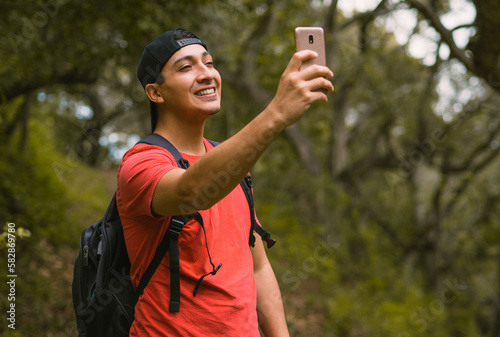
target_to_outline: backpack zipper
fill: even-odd
[[[98,244],[97,253],[97,254],[99,258],[102,254],[102,242],[103,236],[101,233],[100,238],[100,240]]]
[[[89,246],[84,246],[83,249],[83,266],[87,267],[88,266],[89,250]]]
[[[84,289],[87,283],[88,266],[89,252],[89,246],[87,245],[82,246],[84,240],[83,239],[83,234],[81,238],[80,244],[82,251],[82,266],[85,267],[81,269],[82,276],[81,274],[83,282],[80,285],[80,298],[82,302],[82,303],[86,303],[87,300],[86,295]]]

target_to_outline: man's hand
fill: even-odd
[[[333,77],[333,72],[327,67],[317,65],[313,65],[300,71],[301,64],[306,60],[315,58],[318,56],[316,52],[309,50],[304,50],[294,54],[287,67],[281,77],[277,92],[273,100],[269,105],[269,110],[279,115],[278,117],[282,122],[282,126],[287,127],[297,122],[313,103],[317,101],[327,102],[328,100],[326,93],[334,90],[332,83],[327,78]]]

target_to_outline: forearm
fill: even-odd
[[[283,124],[279,120],[275,115],[273,111],[269,107],[262,112],[239,132],[210,151],[192,165],[182,176],[179,186],[187,186],[187,189],[198,189],[199,192],[204,192],[205,204],[202,208],[194,202],[188,205],[196,209],[210,207],[231,192],[241,181],[252,168],[264,152],[284,128]],[[190,201],[188,197],[186,202]]]
[[[266,264],[255,273],[257,288],[257,310],[260,328],[266,337],[285,337],[289,336],[281,295],[277,281],[271,266],[270,264]]]
[[[152,206],[155,213],[161,215],[168,215],[185,214],[210,207],[226,196],[229,192],[233,190],[251,169],[263,153],[279,134],[284,129],[299,120],[314,101],[327,101],[327,95],[317,90],[322,89],[333,91],[333,85],[324,77],[330,77],[334,75],[327,67],[312,66],[307,68],[303,71],[299,71],[302,61],[314,57],[314,53],[310,51],[303,51],[295,54],[282,76],[276,95],[267,108],[235,135],[221,144],[198,160],[187,170],[171,170],[162,177],[156,188]]]
[[[259,159],[263,153],[285,127],[280,119],[276,109],[271,104],[235,135],[205,154],[186,170],[171,170],[161,178],[156,188],[152,206],[155,213],[159,215],[167,215],[188,214],[200,210],[209,208],[226,196],[238,185]]]

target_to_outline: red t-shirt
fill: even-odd
[[[228,195],[210,209],[199,211],[203,218],[206,231],[206,241],[200,224],[193,219],[185,225],[179,237],[181,305],[178,313],[169,313],[170,283],[168,252],[162,261],[138,302],[135,309],[135,320],[130,331],[130,336],[164,337],[169,336],[232,336],[259,337],[256,307],[256,290],[253,269],[253,261],[248,242],[250,223],[248,204],[242,188],[238,186]],[[125,239],[131,264],[132,281],[136,287],[149,264],[170,222],[170,217],[156,217],[152,214],[151,203],[154,191],[159,180],[168,171],[178,167],[172,155],[167,151],[159,147],[145,144],[137,144],[125,154],[118,172],[117,203],[124,230]],[[201,276],[212,271],[207,252],[207,243],[213,263],[217,266],[222,262],[222,266],[216,274],[205,277],[195,297],[192,290]],[[192,164],[199,157],[182,154]],[[213,146],[204,139],[205,146],[209,151]]]

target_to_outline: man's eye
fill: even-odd
[[[180,69],[180,71],[185,71],[190,69],[192,67],[189,65],[184,65],[186,66],[182,66]]]

